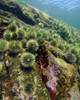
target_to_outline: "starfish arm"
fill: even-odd
[[[11,87],[13,87],[14,83],[14,81],[10,82],[7,82],[6,84]]]
[[[43,68],[43,74],[46,75],[45,71],[44,70]]]
[[[40,60],[40,65],[42,65],[41,61]]]
[[[39,63],[39,61],[36,61],[36,63]]]
[[[37,66],[40,67],[40,65],[36,63]]]
[[[41,74],[43,70],[44,69],[40,69],[40,76]]]
[[[44,67],[46,63],[42,65]]]

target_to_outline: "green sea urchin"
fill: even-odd
[[[9,30],[8,30],[4,32],[3,37],[5,39],[9,41],[11,40],[12,34]]]
[[[45,39],[41,37],[37,38],[37,41],[40,46],[44,45],[45,43]]]
[[[23,29],[19,29],[17,33],[19,41],[20,40],[21,40],[25,37],[25,33]]]
[[[28,82],[26,85],[26,90],[25,88],[26,93],[31,95],[33,93],[34,89],[34,84],[32,82]]]
[[[36,40],[29,40],[26,45],[27,49],[28,52],[35,53],[38,49],[39,46]]]
[[[10,31],[14,32],[15,30],[16,32],[17,26],[17,25],[13,23],[11,23],[8,27]]]
[[[6,51],[8,48],[8,42],[6,40],[2,39],[0,39],[0,52],[2,52],[2,53]]]
[[[22,45],[20,41],[16,41],[14,40],[15,41],[10,41],[9,46],[9,48],[10,52],[15,53],[19,53],[21,51],[22,47]]]
[[[68,63],[72,63],[76,62],[77,59],[75,55],[69,52],[65,54],[65,57],[66,61],[70,62]]]
[[[27,67],[27,68],[33,66],[35,62],[35,56],[33,54],[29,53],[24,53],[21,57],[21,62],[22,66]]]
[[[17,32],[13,32],[12,35],[12,40],[17,40],[18,38],[17,39],[18,35],[17,37]]]
[[[27,35],[27,40],[34,39],[36,39],[37,35],[34,31],[33,33],[29,33],[25,34]]]

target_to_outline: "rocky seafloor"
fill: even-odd
[[[15,2],[14,0],[10,0],[4,1],[6,0],[1,0],[0,3],[0,100],[80,100],[80,70],[80,60],[79,53],[80,55],[79,45],[80,41],[79,40],[79,35],[77,30],[67,25],[62,22],[60,22],[55,19],[28,5],[24,6]],[[73,49],[74,45],[77,46],[74,48],[78,48],[77,50]]]

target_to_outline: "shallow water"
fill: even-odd
[[[28,1],[26,2],[33,6],[41,10],[42,11],[43,11],[52,16],[59,20],[61,20],[74,27],[78,29],[79,31],[80,29],[80,0],[26,0],[24,1]]]

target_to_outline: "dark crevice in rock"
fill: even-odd
[[[1,24],[0,22],[0,27],[4,26],[8,26],[10,24],[6,22],[2,22]]]
[[[13,6],[8,6],[10,5],[0,3],[0,9],[6,11],[10,12],[20,19],[21,20],[28,24],[33,25],[35,25],[35,22],[27,16],[24,15],[20,7],[18,7],[20,6],[16,4],[13,8]]]
[[[36,58],[36,62],[39,61],[43,62],[41,63],[44,64],[45,62],[45,66],[44,67],[48,66],[48,52],[46,51],[46,47],[44,46],[40,46],[37,52],[38,56]],[[40,65],[40,62],[37,63]]]
[[[7,31],[7,26],[10,24],[6,22],[2,22],[2,24],[0,21],[0,39],[3,38],[3,34],[6,29]]]

